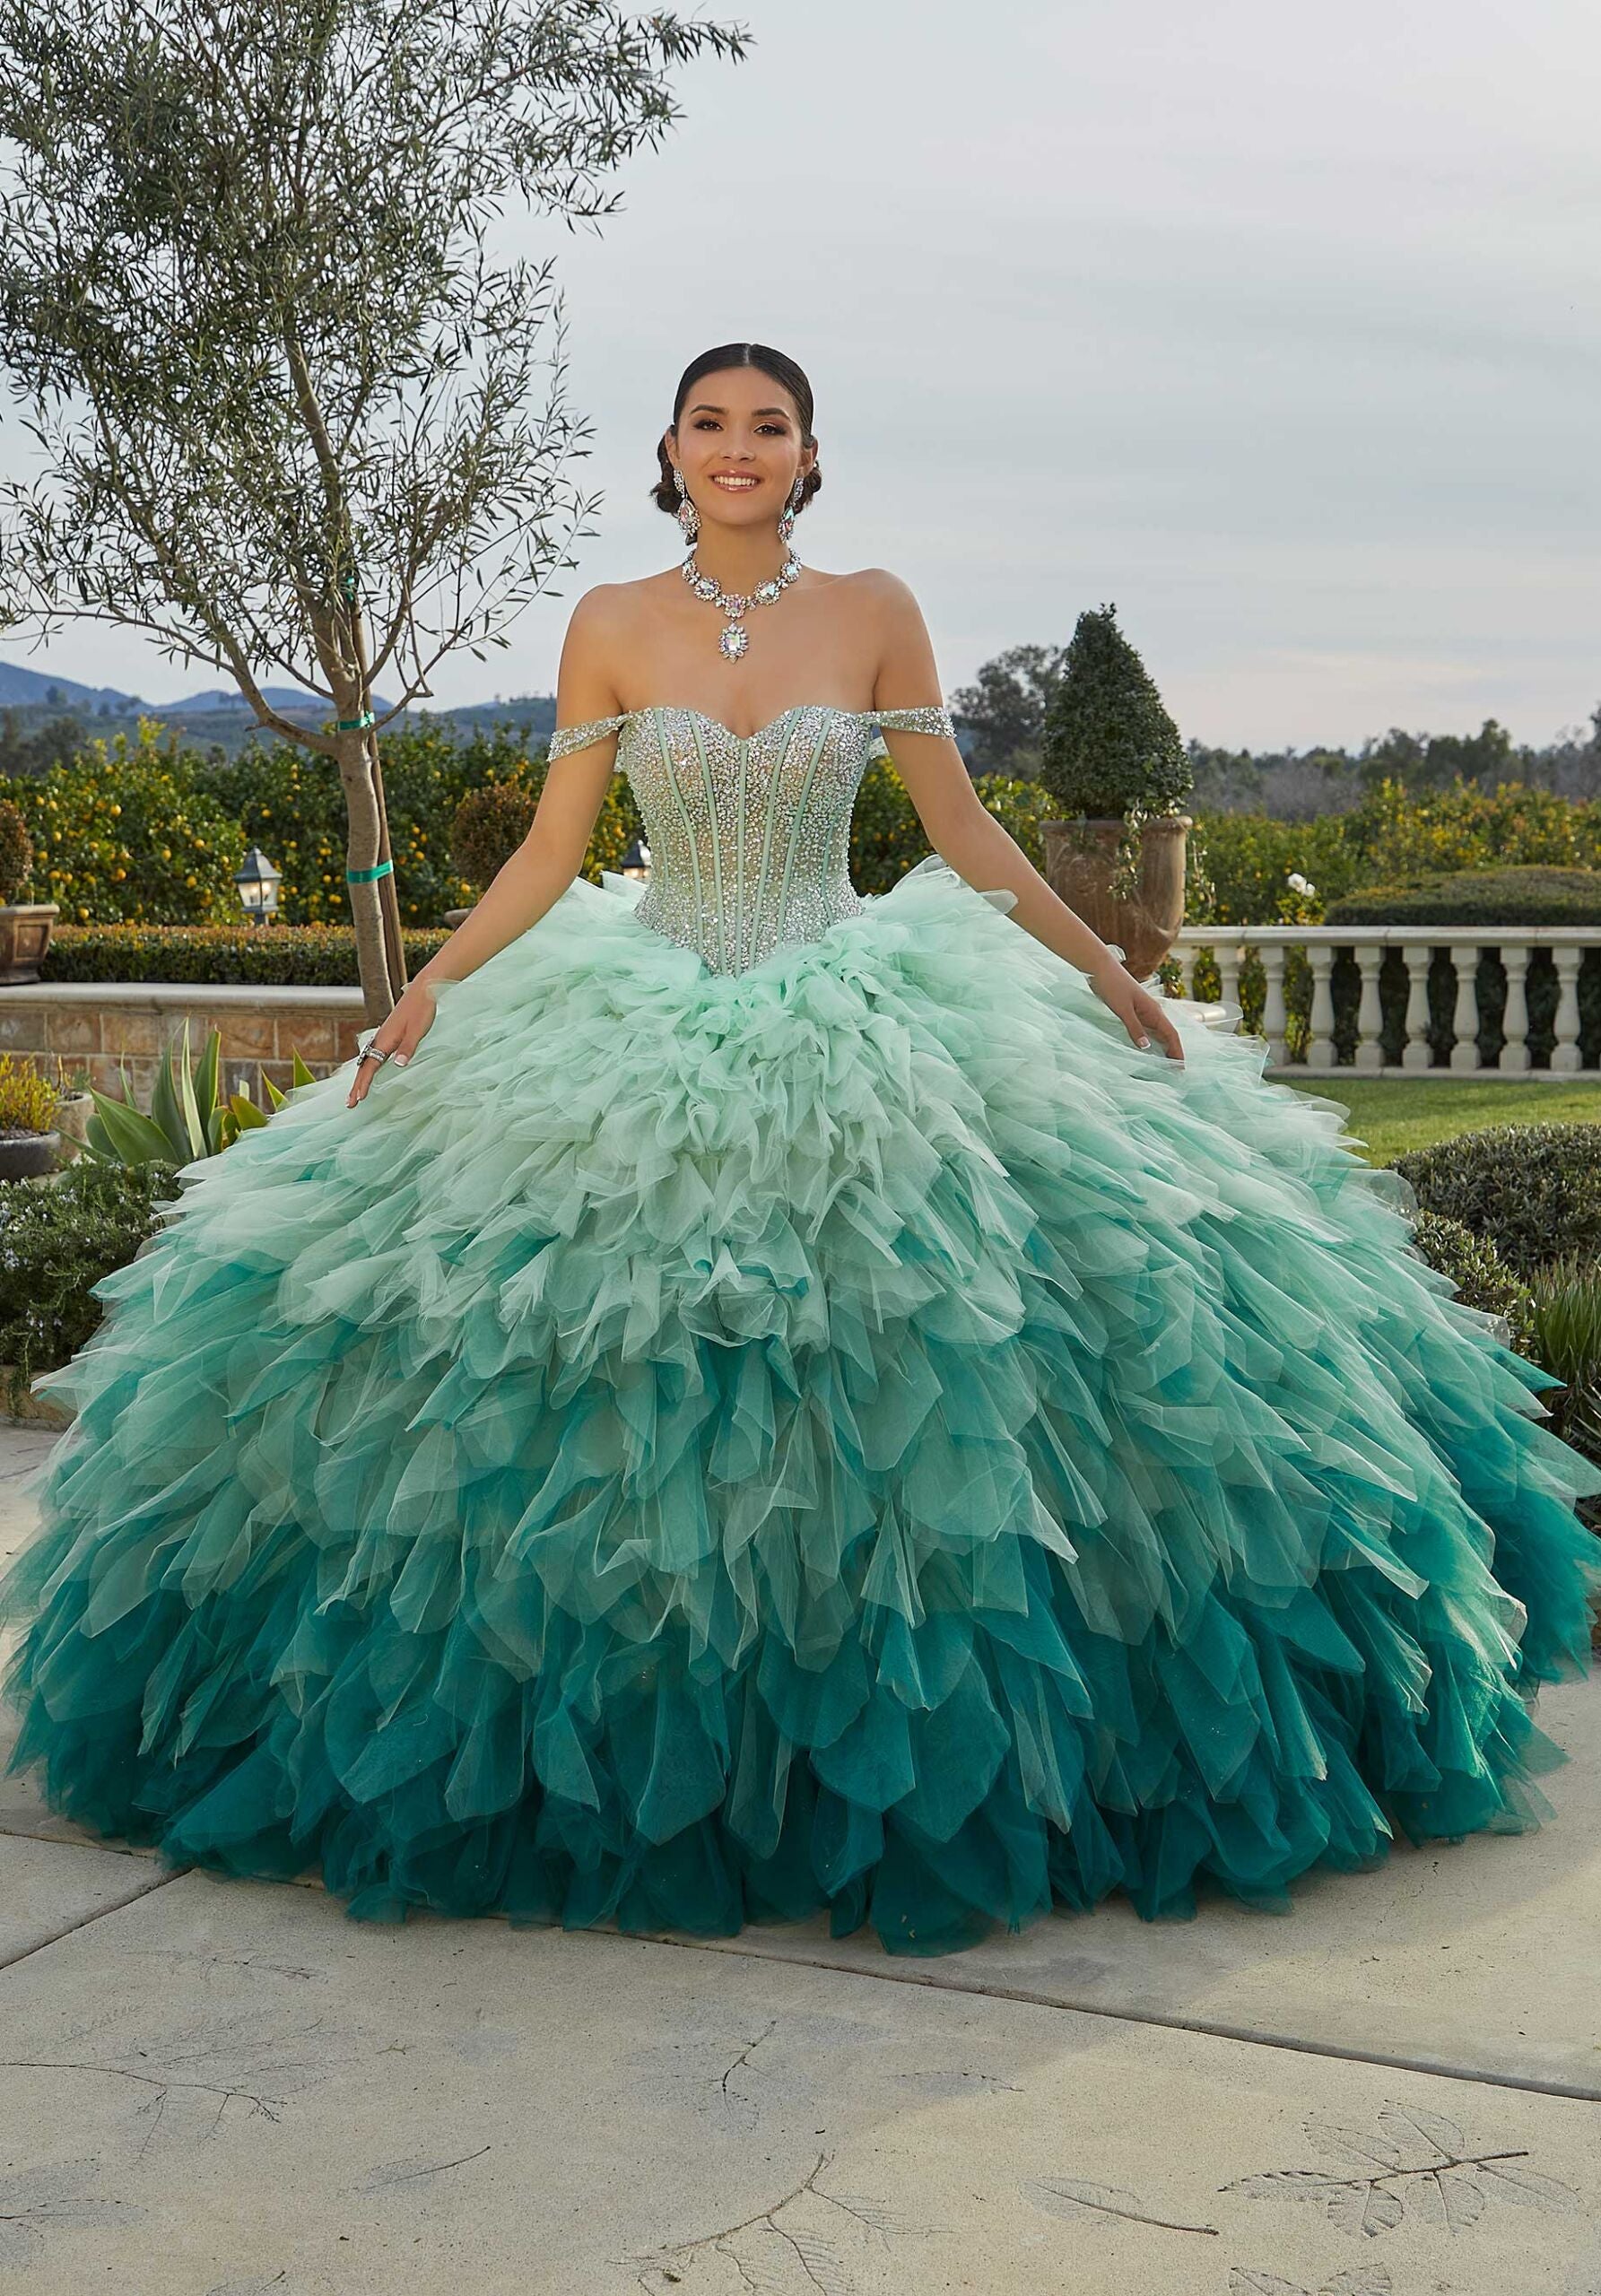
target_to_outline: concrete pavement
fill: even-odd
[[[82,1837],[15,1779],[0,1785],[0,2291],[162,2296],[660,2295],[864,2296],[1601,2296],[1601,1683],[1546,1695],[1540,1718],[1575,1758],[1544,1782],[1557,1821],[1538,1834],[1397,1852],[1381,1873],[1308,1880],[1288,1918],[1209,1906],[1194,1924],[1145,1926],[1117,1903],[935,1962],[901,1962],[814,1924],[693,1944],[418,1918],[394,1927],[352,1923],[318,1885],[229,1883]],[[51,1438],[0,1427],[0,1545],[27,1535],[15,1485]]]

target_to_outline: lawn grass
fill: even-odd
[[[1489,1081],[1436,1082],[1338,1075],[1297,1080],[1292,1071],[1279,1071],[1268,1079],[1348,1107],[1347,1130],[1362,1146],[1366,1161],[1376,1165],[1456,1133],[1508,1123],[1601,1122],[1601,1079],[1594,1076],[1538,1083]]]

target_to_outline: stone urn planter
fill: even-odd
[[[59,913],[57,903],[45,902],[0,904],[0,985],[13,985],[38,980],[40,964],[48,944],[52,926]]]
[[[57,1169],[63,1140],[59,1131],[44,1132],[0,1131],[0,1182],[47,1177]]]
[[[1126,968],[1138,982],[1148,982],[1183,926],[1188,833],[1194,817],[1180,813],[1147,815],[1138,827],[1138,876],[1133,891],[1120,894],[1110,890],[1126,828],[1124,818],[1048,820],[1042,823],[1047,882],[1057,893],[1101,939],[1121,949]]]

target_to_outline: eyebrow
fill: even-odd
[[[781,407],[765,407],[753,410],[756,415],[778,416],[789,420],[788,411]],[[691,413],[705,411],[718,414],[724,413],[728,410],[701,401],[689,410]]]

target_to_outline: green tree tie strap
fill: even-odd
[[[376,724],[375,713],[369,709],[358,718],[351,720],[336,720],[336,730],[356,730]]]
[[[345,874],[347,883],[355,883],[373,882],[393,873],[394,862],[390,859],[382,861],[371,867],[352,870],[347,868]]]

